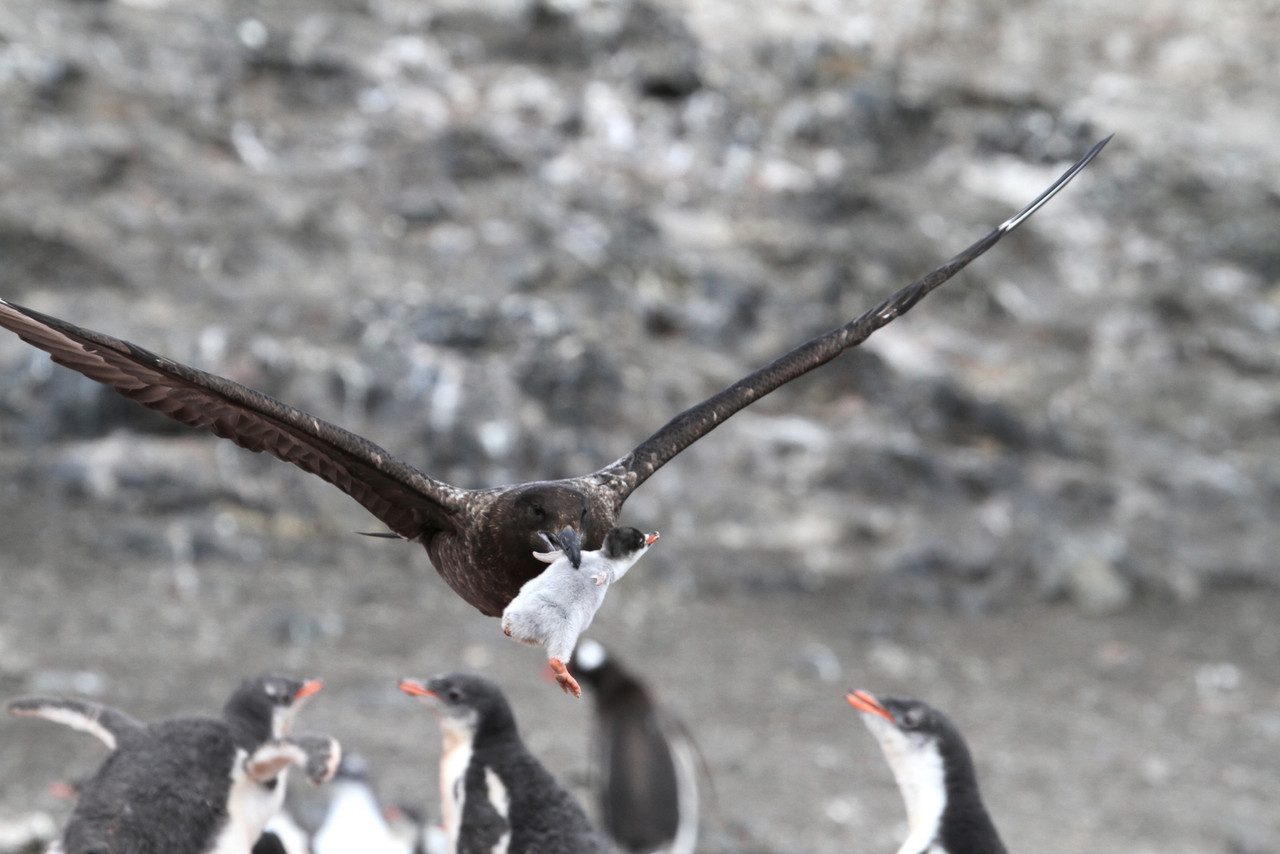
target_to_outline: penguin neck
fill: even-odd
[[[951,757],[947,764],[947,802],[938,831],[938,840],[947,851],[970,851],[974,854],[1006,854],[1005,845],[982,802],[982,796],[978,792],[978,778],[969,755],[967,751],[959,757]]]
[[[601,562],[600,570],[607,572],[610,584],[623,577],[631,567],[637,563],[643,553],[632,553],[612,558],[604,558]]]
[[[603,710],[627,709],[636,714],[649,713],[653,707],[653,702],[639,682],[629,677],[614,665],[612,668],[603,668],[596,676],[597,683],[595,693],[597,706]]]
[[[905,751],[891,764],[907,809],[909,834],[897,854],[923,854],[927,852],[945,852],[949,854],[1005,854],[1006,850],[981,800],[973,764],[966,748],[951,742],[945,748],[939,741],[932,741],[913,750]]]
[[[250,752],[277,735],[278,724],[274,714],[256,714],[249,709],[228,709],[224,713],[224,720],[232,732],[236,744]]]
[[[474,721],[468,720],[461,720],[450,717],[441,717],[440,724],[443,746],[443,751],[447,756],[460,748],[470,749],[476,734]]]
[[[519,736],[515,721],[509,707],[503,706],[489,709],[473,723],[470,738],[474,749],[479,750],[506,743],[519,742]]]
[[[931,742],[917,749],[886,752],[905,804],[910,832],[897,854],[921,854],[928,851],[939,834],[948,799],[944,762],[936,742]]]

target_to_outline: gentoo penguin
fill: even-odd
[[[452,852],[497,852],[503,854],[602,854],[609,849],[603,838],[594,830],[579,804],[522,744],[511,708],[498,686],[482,676],[455,672],[423,682],[404,678],[399,684],[401,690],[422,700],[438,716],[443,738],[440,774],[443,824]]]
[[[524,583],[544,568],[530,553],[546,549],[538,532],[571,530],[586,548],[598,548],[632,492],[674,457],[737,412],[786,383],[834,359],[904,313],[995,244],[1043,206],[1092,160],[1105,144],[1103,140],[1026,207],[960,253],[852,321],[803,344],[709,398],[679,414],[624,456],[593,472],[577,477],[478,489],[460,488],[435,479],[362,437],[232,381],[165,358],[132,344],[0,299],[0,324],[68,367],[182,423],[207,429],[252,451],[264,451],[329,481],[363,505],[398,537],[423,545],[437,571],[456,593],[487,616],[498,616]]]
[[[633,527],[616,527],[607,534],[600,550],[581,552],[579,565],[562,550],[534,553],[536,558],[549,564],[542,573],[526,582],[504,610],[502,620],[503,632],[521,643],[546,647],[550,666],[563,690],[580,698],[581,688],[566,667],[580,634],[588,627],[604,599],[611,584],[622,577],[660,537],[658,531],[643,533]],[[553,547],[558,541],[548,536]]]
[[[889,698],[878,699],[863,690],[847,693],[847,701],[862,713],[863,720],[881,747],[904,798],[910,831],[897,854],[1006,854],[1005,848],[981,800],[973,763],[963,736],[947,716],[921,701]]]
[[[374,793],[368,762],[358,754],[346,754],[329,786],[329,805],[323,821],[312,839],[312,854],[349,854],[354,851],[363,854],[411,854],[414,842],[413,838],[403,839],[394,836]]]
[[[318,679],[304,682],[279,676],[265,676],[243,682],[226,702],[220,718],[199,717],[175,718],[144,725],[119,710],[82,700],[43,698],[17,699],[7,705],[12,714],[45,718],[97,736],[112,751],[95,775],[85,781],[61,841],[66,854],[109,854],[248,854],[283,801],[287,767],[297,764],[317,784],[331,777],[340,759],[339,743],[324,735],[287,735],[297,710],[322,687]]]
[[[699,807],[696,748],[684,727],[657,705],[642,682],[622,667],[598,642],[586,638],[576,647],[569,669],[594,693],[597,724],[597,757],[601,819],[604,830],[623,848],[634,853],[662,851],[672,854],[693,854],[697,840]]]

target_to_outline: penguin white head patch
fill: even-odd
[[[575,667],[585,671],[594,671],[604,664],[607,656],[605,649],[600,643],[589,639],[585,639],[580,641],[574,653],[573,660]]]

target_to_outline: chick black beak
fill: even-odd
[[[579,532],[570,526],[566,526],[554,537],[559,547],[569,559],[572,565],[576,569],[580,568],[582,559],[581,554],[582,541]]]

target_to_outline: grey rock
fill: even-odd
[[[1134,596],[1132,585],[1112,562],[1101,556],[1092,554],[1081,557],[1069,570],[1066,580],[1067,591],[1072,601],[1083,613],[1093,616],[1100,616],[1117,613],[1128,607]]]

